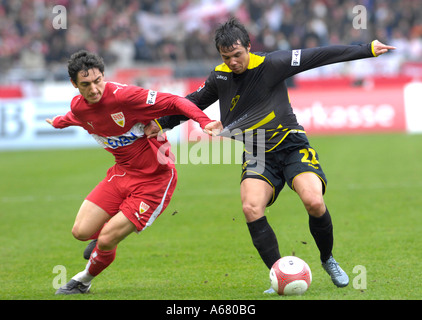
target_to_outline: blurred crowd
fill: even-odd
[[[247,28],[251,35],[252,51],[267,51],[322,46],[332,44],[351,44],[368,42],[375,39],[398,47],[397,53],[403,60],[422,61],[422,0],[311,0],[307,1],[293,0],[144,0],[0,0],[0,70],[5,71],[11,68],[38,69],[65,63],[70,54],[82,48],[100,53],[109,65],[128,67],[140,62],[153,63],[215,60],[219,58],[213,42],[213,29],[230,16],[236,16]],[[365,13],[354,11],[355,5],[362,5],[366,10],[366,20],[360,20],[361,29],[353,27],[354,20],[359,13],[365,19]],[[59,23],[59,27],[53,24],[54,19]]]

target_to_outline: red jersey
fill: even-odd
[[[169,142],[164,137],[148,139],[144,133],[144,127],[153,119],[168,115],[182,114],[198,122],[202,128],[212,121],[197,107],[187,99],[167,93],[163,93],[134,86],[110,82],[106,82],[102,98],[99,102],[89,105],[82,95],[75,96],[71,103],[71,110],[64,116],[59,116],[54,119],[53,126],[60,129],[70,126],[81,126],[90,133],[99,144],[114,155],[116,163],[129,173],[136,174],[152,174],[162,170],[168,170],[174,167],[174,163],[167,158],[172,156]]]

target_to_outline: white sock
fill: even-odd
[[[82,282],[85,285],[89,285],[89,284],[94,277],[85,269],[77,274],[71,279]]]

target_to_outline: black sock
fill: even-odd
[[[328,260],[332,254],[333,242],[333,227],[330,214],[327,208],[326,211],[321,217],[316,217],[309,215],[309,223],[310,231],[313,237],[320,252],[320,258],[323,263]]]
[[[268,223],[265,216],[247,224],[254,245],[258,251],[262,259],[268,268],[271,269],[272,265],[281,257],[279,251],[277,239],[275,234],[271,227]]]

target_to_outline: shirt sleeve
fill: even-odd
[[[270,61],[270,67],[268,71],[272,73],[274,78],[285,79],[301,72],[322,66],[335,63],[361,59],[365,58],[374,57],[374,55],[371,47],[371,43],[367,44],[355,45],[335,45],[331,46],[291,50],[275,51],[268,56]]]
[[[118,97],[122,103],[130,105],[134,116],[140,121],[147,122],[162,116],[175,115],[182,115],[199,123],[202,128],[213,121],[195,105],[185,98],[173,94],[144,89],[145,88],[131,86],[126,90],[119,90],[120,97]]]
[[[69,111],[66,115],[62,116],[56,116],[53,121],[53,127],[58,129],[62,129],[71,126],[82,126],[82,122],[71,112],[73,111]]]

